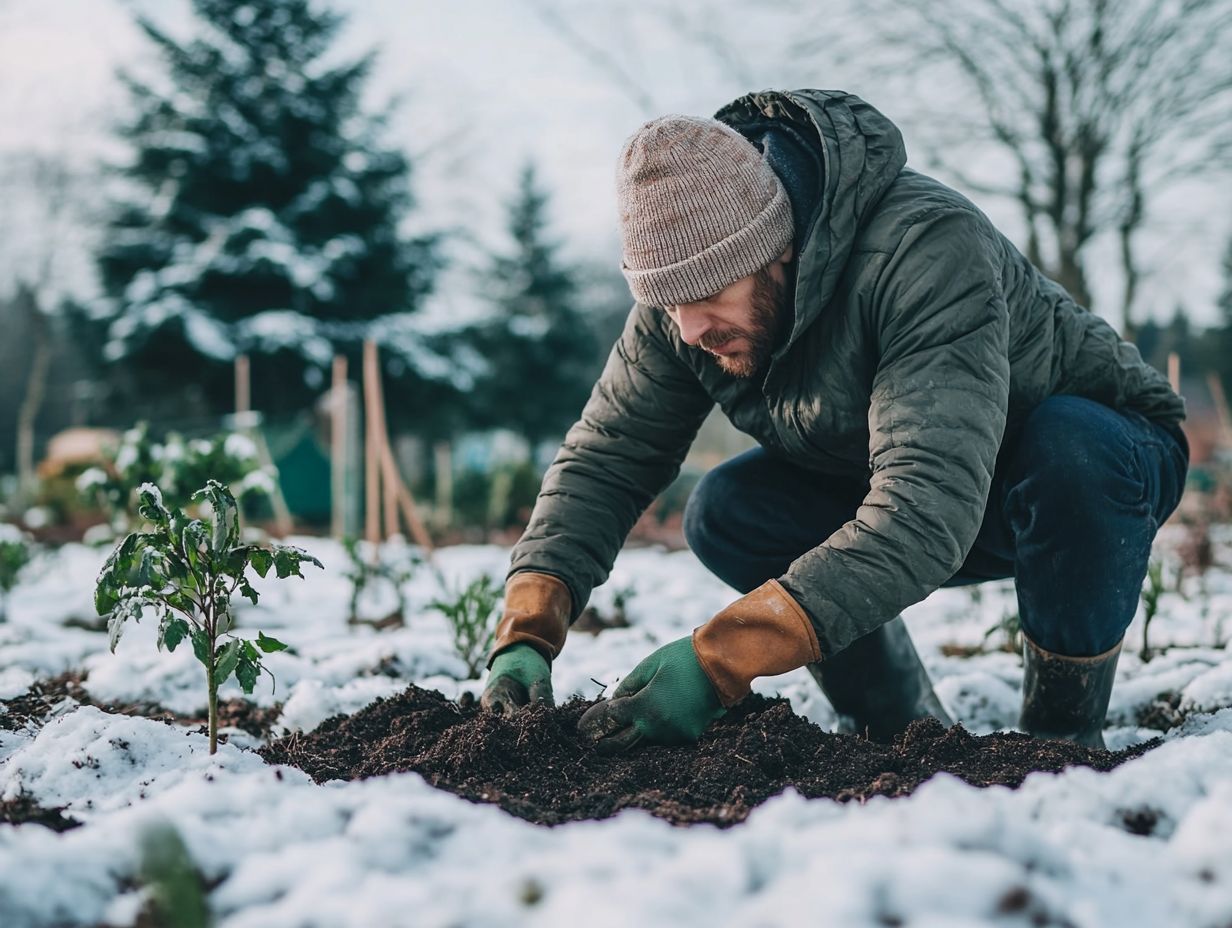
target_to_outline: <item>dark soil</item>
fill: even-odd
[[[71,699],[80,704],[89,704],[89,697],[81,686],[85,674],[70,671],[44,681],[37,681],[28,688],[27,692],[11,699],[0,701],[7,711],[0,713],[0,729],[14,731],[33,725],[42,725],[51,715],[57,706],[67,699]]]
[[[268,761],[299,766],[317,781],[359,779],[396,771],[415,770],[436,786],[477,802],[491,802],[528,821],[547,825],[608,817],[625,808],[641,808],[677,824],[707,822],[725,826],[743,821],[754,807],[790,786],[806,797],[862,802],[873,796],[906,796],[938,771],[946,771],[976,786],[999,785],[1017,787],[1029,773],[1083,765],[1106,771],[1154,746],[1154,741],[1119,754],[1089,749],[1067,742],[1041,741],[1016,733],[974,736],[958,725],[948,730],[932,718],[916,722],[892,744],[880,744],[855,736],[830,734],[793,713],[785,700],[751,696],[708,729],[696,746],[646,747],[624,757],[603,757],[576,732],[577,719],[593,703],[576,698],[558,708],[534,707],[509,720],[446,700],[441,694],[411,686],[403,694],[376,702],[355,715],[332,717],[310,734],[293,734],[260,751]]]
[[[1136,721],[1139,726],[1164,731],[1168,731],[1184,722],[1186,715],[1180,708],[1182,696],[1180,692],[1170,690],[1161,693],[1150,703],[1139,707],[1136,713]]]
[[[63,814],[63,807],[45,808],[38,805],[30,796],[23,794],[14,799],[0,802],[0,824],[20,825],[30,823],[43,825],[57,832],[62,832],[81,826],[80,822]]]
[[[152,702],[122,703],[106,703],[93,699],[83,685],[87,676],[79,671],[70,671],[44,681],[37,681],[23,694],[12,699],[0,701],[7,711],[0,713],[0,730],[17,730],[29,726],[38,727],[46,723],[58,705],[68,698],[81,705],[92,705],[110,713],[140,716],[172,724],[206,726],[208,721],[205,716],[181,715]],[[265,709],[242,697],[219,701],[219,728],[236,727],[258,738],[268,738],[272,727],[281,713],[281,704]]]

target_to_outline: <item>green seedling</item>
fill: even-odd
[[[984,633],[983,639],[986,643],[990,637],[999,632],[1004,635],[1004,642],[999,649],[1010,653],[1021,654],[1023,643],[1020,617],[1018,613],[1006,611],[997,622]]]
[[[1148,662],[1154,654],[1148,643],[1149,627],[1157,612],[1160,595],[1164,591],[1163,570],[1163,564],[1161,560],[1153,559],[1149,562],[1147,573],[1141,595],[1144,610],[1143,637],[1140,659],[1144,662]]]
[[[238,506],[228,488],[212,479],[191,498],[209,505],[209,515],[190,519],[181,509],[165,507],[159,487],[149,483],[139,487],[139,515],[152,530],[128,534],[106,561],[96,584],[95,603],[99,615],[107,616],[110,645],[113,654],[128,618],[138,620],[147,611],[158,617],[158,647],[172,651],[187,638],[206,672],[210,754],[217,752],[217,689],[234,674],[244,693],[251,694],[264,667],[262,655],[288,649],[285,643],[259,632],[255,642],[228,634],[235,625],[232,597],[237,591],[256,605],[259,596],[245,573],[250,567],[263,579],[272,568],[279,579],[302,575],[301,566],[305,562],[323,566],[317,559],[295,546],[241,544]]]
[[[487,652],[494,637],[497,608],[503,594],[502,588],[485,574],[478,577],[462,589],[449,589],[450,599],[432,601],[428,606],[444,614],[453,631],[455,651],[467,665],[468,679],[478,678]]]
[[[423,561],[413,550],[404,559],[388,555],[389,545],[377,547],[375,560],[363,556],[358,539],[348,538],[342,542],[351,566],[344,575],[351,583],[348,624],[369,624],[379,628],[404,625],[407,605],[404,587],[413,577],[416,569]],[[396,610],[392,615],[375,620],[361,619],[359,613],[360,601],[363,594],[383,583],[389,586],[395,598]]]
[[[145,826],[139,833],[139,883],[147,890],[146,903],[137,922],[171,928],[208,928],[212,924],[204,890],[204,881],[180,835],[168,821],[160,819]]]
[[[16,586],[22,572],[33,558],[33,551],[30,543],[20,532],[0,536],[0,622],[7,621],[7,609],[9,596]]]
[[[193,491],[211,479],[225,484],[247,510],[267,504],[274,494],[274,474],[261,466],[256,445],[242,433],[222,433],[210,437],[189,440],[171,432],[161,441],[155,440],[144,423],[125,432],[119,444],[105,453],[104,464],[86,470],[77,478],[76,487],[84,498],[107,513],[109,524],[117,535],[141,524],[137,488],[147,483],[158,486],[166,506],[190,509]]]

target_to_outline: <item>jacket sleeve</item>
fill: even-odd
[[[513,550],[510,572],[532,570],[557,576],[569,586],[573,605],[571,620],[578,616],[594,587],[605,581],[616,556],[637,519],[658,494],[677,476],[682,462],[713,402],[687,364],[676,354],[664,326],[671,325],[660,310],[636,304],[577,423],[571,427],[544,478],[528,527]]]
[[[819,546],[794,561],[780,581],[813,618],[823,655],[839,651],[934,591],[961,567],[979,531],[1006,422],[1009,389],[1008,314],[985,220],[980,213],[948,208],[915,221],[885,261],[866,305],[871,342],[880,354],[871,389],[868,423],[870,438],[870,488],[854,517]]]

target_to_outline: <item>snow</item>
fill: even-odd
[[[237,731],[212,759],[205,736],[187,728],[65,703],[40,730],[0,731],[0,798],[25,793],[82,821],[85,827],[57,835],[39,826],[0,827],[0,925],[131,925],[142,898],[131,886],[143,837],[156,822],[171,823],[214,890],[208,898],[220,928],[401,925],[446,926],[693,924],[756,926],[800,924],[950,926],[1054,924],[1217,927],[1232,919],[1232,707],[1232,658],[1211,643],[1220,619],[1232,614],[1232,577],[1212,572],[1200,597],[1192,577],[1183,597],[1166,590],[1150,634],[1155,647],[1175,644],[1145,663],[1138,658],[1142,615],[1131,628],[1110,709],[1108,740],[1118,748],[1158,734],[1136,726],[1135,713],[1169,690],[1196,712],[1152,751],[1106,774],[1084,769],[1030,776],[1020,789],[976,789],[940,774],[907,799],[841,804],[786,793],[766,803],[735,828],[674,827],[634,809],[608,820],[542,828],[434,789],[415,773],[316,785],[298,770],[266,765]],[[494,546],[459,546],[436,553],[440,575],[421,567],[406,584],[408,627],[383,631],[346,625],[349,559],[333,541],[292,538],[327,565],[301,579],[259,581],[260,605],[239,605],[237,634],[274,633],[294,649],[267,656],[278,690],[264,676],[252,698],[265,706],[285,699],[281,730],[310,730],[334,712],[351,712],[414,681],[453,696],[481,692],[482,680],[467,680],[442,616],[426,607],[445,584],[506,570],[509,551]],[[0,697],[13,697],[31,682],[74,667],[88,670],[87,690],[99,700],[152,700],[182,712],[200,711],[204,686],[189,649],[158,653],[152,621],[131,625],[113,656],[103,635],[62,624],[88,614],[92,580],[108,551],[70,544],[14,590],[11,622],[0,626]],[[591,601],[605,612],[625,587],[630,628],[571,635],[553,671],[558,700],[613,684],[650,650],[689,631],[735,597],[688,553],[626,549]],[[982,733],[1014,725],[1022,670],[1015,655],[997,651],[966,658],[944,656],[942,644],[977,644],[1014,603],[1012,583],[937,592],[905,615],[943,703],[969,729]],[[758,692],[784,694],[805,717],[832,728],[835,716],[806,671],[756,681]],[[1123,816],[1150,812],[1159,820],[1150,837],[1130,833]],[[232,681],[221,696],[240,695]]]

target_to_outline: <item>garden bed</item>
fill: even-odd
[[[77,705],[91,705],[111,713],[138,716],[173,724],[204,727],[208,722],[205,714],[180,714],[150,701],[113,703],[96,701],[85,688],[86,674],[79,671],[69,671],[45,680],[37,681],[23,694],[8,700],[0,700],[0,730],[16,731],[24,727],[40,728],[68,700]],[[281,712],[281,704],[263,708],[250,700],[241,697],[219,700],[219,725],[224,728],[237,728],[256,738],[268,738]]]
[[[545,825],[606,818],[625,808],[641,808],[676,824],[711,823],[725,827],[743,821],[756,806],[790,786],[805,797],[862,802],[874,796],[905,797],[940,770],[974,785],[1018,787],[1032,771],[1056,772],[1074,764],[1107,771],[1155,746],[1156,740],[1120,753],[1096,750],[1065,742],[1036,740],[1017,732],[976,737],[958,725],[948,730],[931,718],[916,722],[892,744],[879,744],[857,736],[830,734],[792,712],[788,701],[751,696],[708,729],[695,747],[644,747],[627,756],[603,757],[577,731],[577,720],[593,702],[575,698],[559,708],[534,707],[508,720],[482,711],[474,703],[459,705],[434,692],[412,686],[398,696],[376,702],[352,716],[334,716],[309,734],[295,734],[274,742],[260,752],[268,761],[298,766],[317,781],[361,779],[397,771],[416,771],[432,784],[476,802],[490,802],[523,819]]]

